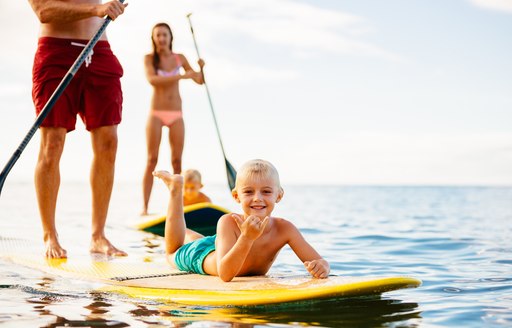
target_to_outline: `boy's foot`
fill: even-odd
[[[127,253],[123,251],[118,249],[111,244],[109,240],[104,237],[100,237],[98,238],[93,238],[91,241],[90,252],[92,253],[96,253],[103,254],[109,256],[127,256]]]
[[[183,188],[183,176],[176,174],[172,175],[170,172],[166,171],[154,171],[153,174],[156,177],[161,179],[167,186],[169,190],[172,194],[179,192],[181,193]]]

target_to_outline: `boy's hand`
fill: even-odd
[[[328,263],[328,262],[323,259],[316,259],[318,260],[306,261],[305,260],[304,265],[308,272],[315,278],[319,278],[323,279],[328,277],[330,271],[330,267]]]
[[[260,237],[269,221],[269,216],[262,220],[256,216],[251,215],[244,220],[244,218],[237,214],[232,214],[232,215],[236,222],[243,236],[251,240],[255,240]]]

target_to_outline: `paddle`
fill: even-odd
[[[58,100],[81,66],[104,32],[109,23],[113,20],[107,16],[104,22],[92,38],[85,47],[58,86],[37,117],[31,128],[22,141],[5,166],[0,174],[0,195],[7,176],[10,171],[33,136],[44,120],[52,109],[57,100]],[[118,0],[122,3],[126,0]]]
[[[234,189],[236,176],[236,171],[226,157],[219,129],[217,122],[215,113],[213,107],[213,105],[210,94],[209,89],[206,82],[203,69],[201,67],[201,72],[204,83],[205,88],[208,98],[210,106],[218,137],[223,155],[225,161],[228,183],[230,190]],[[190,17],[193,13],[189,13],[187,16],[195,47],[198,58],[201,58],[198,47]]]

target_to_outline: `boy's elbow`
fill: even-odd
[[[231,272],[227,272],[227,270],[222,270],[222,268],[220,265],[218,268],[218,275],[220,279],[224,282],[230,282],[234,277],[236,275]]]
[[[233,275],[229,275],[225,273],[219,273],[219,275],[220,279],[224,282],[228,282],[232,281],[234,277]]]
[[[232,281],[233,277],[226,277],[220,276],[221,280],[224,282],[228,282]]]

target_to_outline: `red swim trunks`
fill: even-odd
[[[123,74],[122,67],[110,48],[108,41],[98,41],[93,50],[92,56],[80,68],[41,125],[47,127],[61,127],[66,128],[68,132],[75,129],[76,117],[78,113],[89,131],[99,127],[120,124],[122,116],[122,104],[123,98],[120,80]],[[38,44],[38,48],[35,55],[33,69],[33,82],[32,97],[38,115],[47,102],[88,42],[87,40],[75,40],[45,37],[40,37]]]

